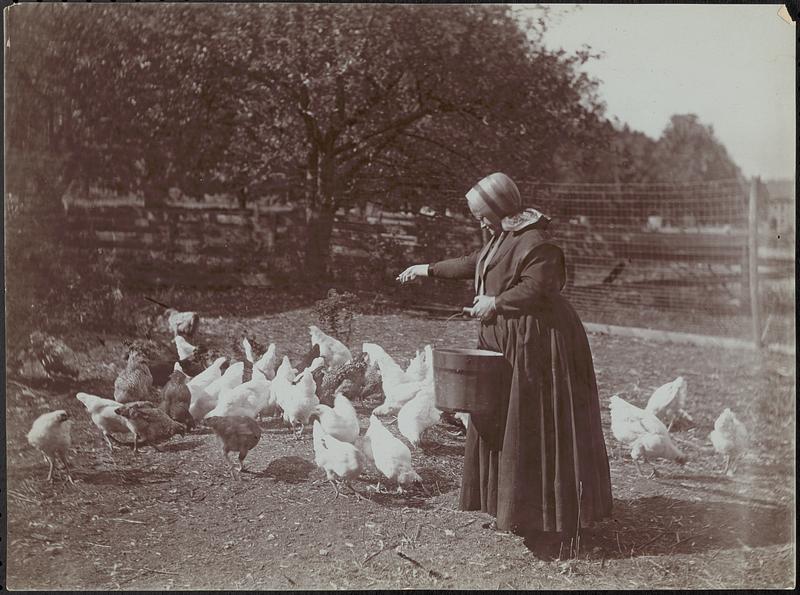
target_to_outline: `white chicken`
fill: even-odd
[[[169,328],[173,336],[180,335],[184,337],[191,338],[197,330],[199,326],[199,315],[195,312],[180,312],[171,308],[165,311]]]
[[[90,415],[93,423],[102,431],[104,440],[112,451],[113,447],[111,440],[113,439],[112,433],[134,433],[134,429],[127,419],[115,413],[115,411],[120,405],[117,401],[81,392],[76,395],[77,399],[83,403]]]
[[[292,383],[294,381],[296,372],[292,367],[288,357],[284,356],[280,365],[277,370],[270,386],[271,396],[271,400],[275,402],[283,410],[283,397],[288,394],[291,389]]]
[[[264,374],[254,368],[252,379],[235,387],[221,391],[216,406],[203,417],[220,417],[243,416],[255,419],[261,412],[269,409],[270,403],[270,383]]]
[[[220,393],[224,390],[229,390],[242,383],[244,364],[243,362],[236,362],[228,367],[223,374],[211,382],[202,390],[196,390],[189,382],[189,388],[192,395],[189,411],[193,418],[198,422],[204,418],[208,412],[215,408],[218,402]]]
[[[668,431],[671,430],[675,422],[679,418],[683,418],[690,422],[693,421],[690,415],[684,409],[686,401],[688,388],[687,383],[684,377],[680,376],[673,381],[665,384],[656,389],[648,400],[645,410],[655,415],[664,421],[669,420]]]
[[[400,433],[414,446],[418,446],[425,431],[437,424],[441,418],[441,411],[435,407],[434,391],[432,386],[425,384],[415,397],[401,407],[397,416],[397,422]]]
[[[725,467],[723,472],[728,475],[733,475],[736,471],[738,460],[742,454],[747,448],[749,440],[746,428],[736,417],[730,409],[726,408],[715,421],[714,430],[709,434],[709,438],[716,452],[723,455],[725,459]]]
[[[423,364],[421,368],[423,373],[421,378],[422,387],[415,397],[402,406],[397,416],[398,428],[401,434],[409,440],[414,446],[418,446],[425,431],[439,422],[441,418],[441,411],[435,407],[434,373],[431,353],[425,353],[433,350],[428,346],[424,355]]]
[[[631,455],[641,476],[642,472],[638,461],[659,458],[673,460],[679,464],[685,464],[686,456],[674,445],[664,424],[653,414],[628,403],[616,395],[610,397],[611,427],[614,437],[620,442],[631,446]],[[654,467],[650,477],[657,475]]]
[[[337,440],[353,444],[359,435],[360,431],[359,421],[355,409],[349,400],[343,394],[339,393],[335,396],[333,408],[323,404],[320,404],[315,407],[313,413],[317,415],[323,430],[328,434]]]
[[[224,357],[219,357],[208,367],[204,371],[187,381],[187,385],[194,396],[195,390],[204,389],[222,376],[221,366],[228,360]]]
[[[358,496],[358,492],[349,484],[350,480],[357,478],[360,474],[365,462],[365,455],[355,446],[349,442],[339,440],[325,431],[320,421],[314,420],[312,433],[316,465],[325,471],[327,479],[335,489],[337,497],[341,494],[335,480],[340,480],[346,485]]]
[[[413,468],[410,449],[390,432],[374,414],[370,416],[370,423],[365,436],[368,446],[365,451],[372,459],[377,469],[388,479],[397,481],[398,485],[397,493],[402,493],[404,485],[414,482],[421,484],[421,478]]]
[[[414,398],[425,385],[426,381],[409,382],[405,380],[405,374],[399,366],[390,359],[383,358],[378,360],[377,364],[381,374],[381,386],[385,396],[384,403],[373,410],[375,415],[390,415],[398,412],[404,404]]]
[[[320,403],[316,393],[316,383],[311,372],[305,373],[300,375],[298,383],[282,387],[276,398],[283,411],[283,420],[294,428],[300,427],[295,436],[299,439],[315,408]]]
[[[254,357],[252,347],[248,339],[245,336],[242,340],[242,345],[247,361],[254,363]]]
[[[388,353],[378,344],[366,342],[362,344],[362,351],[367,354],[368,362],[368,370],[378,369],[378,362],[383,360],[385,363],[384,368],[387,374],[391,374],[395,376],[397,381],[406,381],[405,373],[402,369]]]
[[[261,358],[254,363],[254,368],[262,372],[266,377],[270,381],[274,379],[276,372],[277,364],[276,347],[274,343],[270,343],[268,348]]]
[[[317,327],[312,324],[309,328],[312,346],[319,345],[320,351],[320,355],[325,361],[328,368],[333,369],[338,367],[348,362],[352,359],[351,351],[340,341],[326,334]]]
[[[74,483],[69,470],[67,454],[71,444],[70,430],[72,422],[64,409],[41,414],[33,423],[31,428],[27,435],[27,439],[30,445],[38,449],[44,456],[49,465],[49,470],[47,481],[52,482],[56,459],[61,461],[65,470],[67,479],[70,483]]]
[[[428,371],[428,362],[426,359],[426,351],[417,351],[415,357],[410,362],[405,372],[405,377],[408,382],[419,382],[426,378]]]
[[[175,335],[174,340],[176,347],[179,360],[183,360],[191,356],[196,350],[196,346],[191,345],[184,337],[180,335]]]

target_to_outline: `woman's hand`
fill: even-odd
[[[395,279],[401,283],[405,283],[419,277],[427,277],[429,264],[419,264],[410,266]]]
[[[470,310],[471,316],[480,318],[482,320],[491,320],[496,314],[496,310],[495,297],[491,296],[481,295],[474,298],[473,306]]]

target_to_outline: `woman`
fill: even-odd
[[[500,172],[482,179],[465,195],[472,214],[493,233],[486,246],[467,256],[407,268],[397,279],[404,283],[418,277],[454,279],[475,278],[476,295],[470,314],[481,319],[479,348],[502,352],[511,366],[510,391],[498,401],[500,429],[496,434],[485,429],[492,424],[470,423],[468,428],[460,500],[462,510],[481,510],[495,516],[497,528],[526,536],[531,543],[568,542],[582,526],[610,516],[612,507],[609,466],[601,425],[599,401],[590,348],[582,323],[571,305],[560,293],[566,281],[564,252],[550,241],[546,229],[549,219],[534,209],[522,207],[519,191],[512,180]]]

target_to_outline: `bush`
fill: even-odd
[[[320,325],[323,330],[347,344],[350,340],[352,332],[352,322],[358,300],[357,296],[347,291],[340,293],[332,287],[328,292],[327,297],[316,302],[313,309],[317,315]]]
[[[12,358],[16,352],[26,349],[30,333],[37,330],[59,336],[75,329],[104,330],[113,325],[116,331],[135,333],[142,322],[136,302],[123,291],[121,266],[114,254],[101,249],[79,250],[71,247],[65,236],[62,213],[35,200],[25,200],[9,194],[7,198],[6,271],[7,285],[6,308],[8,353]]]

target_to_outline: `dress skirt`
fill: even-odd
[[[468,428],[460,500],[461,510],[480,510],[495,516],[498,529],[526,535],[542,532],[574,533],[578,527],[609,517],[613,508],[608,458],[601,425],[599,400],[590,347],[584,328],[577,314],[565,298],[558,295],[534,313],[511,317],[497,316],[493,322],[482,324],[478,347],[503,353],[510,366],[510,386],[498,391],[497,417],[492,419],[473,418]]]

